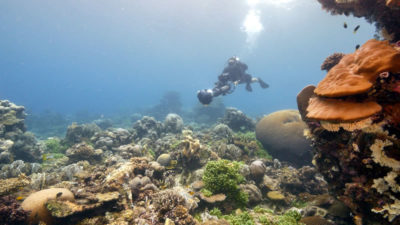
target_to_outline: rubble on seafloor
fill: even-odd
[[[251,224],[277,224],[281,223],[296,224],[303,217],[317,216],[325,220],[345,224],[349,217],[341,217],[327,211],[334,203],[314,205],[313,201],[327,194],[327,185],[313,166],[307,166],[296,169],[286,162],[273,159],[258,141],[254,130],[245,133],[235,132],[226,124],[217,124],[212,128],[195,131],[182,124],[170,124],[174,122],[181,123],[180,119],[168,119],[168,127],[150,117],[144,117],[142,121],[137,121],[132,129],[109,128],[104,131],[95,126],[74,124],[69,127],[65,138],[44,140],[37,142],[43,146],[42,158],[29,163],[22,161],[14,166],[9,166],[14,162],[1,164],[2,178],[0,182],[0,194],[8,206],[0,208],[0,216],[13,215],[16,223],[67,224],[225,224],[241,224],[244,220]],[[34,163],[40,165],[40,169],[31,169]]]

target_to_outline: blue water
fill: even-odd
[[[181,93],[184,108],[190,109],[197,104],[196,91],[205,88],[211,88],[224,67],[226,60],[235,54],[250,67],[248,73],[260,77],[271,86],[264,90],[254,83],[252,93],[247,92],[240,85],[233,94],[224,97],[224,105],[235,107],[252,116],[265,114],[282,109],[296,108],[296,95],[305,85],[318,83],[326,74],[319,68],[326,57],[334,52],[352,53],[356,45],[373,38],[375,28],[361,19],[342,16],[333,16],[322,10],[317,0],[262,0],[253,6],[248,3],[257,1],[235,0],[75,0],[56,1],[52,0],[0,0],[0,99],[8,99],[34,112],[49,110],[66,114],[82,110],[103,114],[111,113],[123,109],[147,108],[157,104],[165,92],[172,90]],[[263,29],[253,36],[243,31],[243,23],[250,9],[257,11]],[[357,33],[353,35],[353,27],[361,25]],[[345,20],[350,28],[342,28]],[[269,2],[282,2],[277,6]]]

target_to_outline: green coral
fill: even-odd
[[[292,206],[298,208],[303,208],[307,206],[307,202],[300,200],[295,200],[294,202],[293,200]]]
[[[61,141],[57,138],[48,138],[44,143],[46,147],[46,152],[51,153],[65,153],[68,147],[69,146],[65,144],[61,144]]]
[[[263,208],[260,206],[255,206],[253,209],[254,212],[259,213],[268,213],[272,214],[274,213],[273,210],[265,208]]]
[[[213,194],[217,194],[222,193],[226,195],[228,200],[235,202],[237,206],[242,207],[246,205],[248,201],[248,196],[244,192],[239,189],[239,184],[245,181],[244,177],[239,173],[240,166],[241,164],[235,161],[223,160],[216,161],[209,161],[206,166],[202,179],[205,185],[204,188],[209,191]]]
[[[272,157],[259,141],[256,139],[256,135],[255,132],[246,132],[244,133],[240,132],[236,132],[234,136],[234,144],[238,146],[247,154],[251,156],[256,156],[259,158],[272,159]]]
[[[222,212],[217,208],[213,208],[209,213],[212,215],[216,216],[221,219],[221,218],[226,220],[232,225],[255,225],[254,219],[251,216],[247,211],[238,213],[234,213],[226,215],[222,215]]]
[[[299,223],[299,221],[301,218],[301,217],[300,213],[294,210],[291,210],[280,216],[279,217],[276,223],[276,225],[300,225],[303,223]]]
[[[180,140],[175,140],[177,141],[173,141],[175,142],[171,144],[170,149],[173,150],[177,149],[180,145],[182,141]]]

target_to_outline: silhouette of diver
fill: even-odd
[[[218,80],[215,84],[214,88],[210,89],[205,89],[198,91],[197,96],[199,100],[203,105],[207,105],[211,103],[213,97],[216,97],[220,95],[224,95],[232,93],[235,89],[238,84],[246,83],[246,90],[250,92],[252,91],[251,83],[258,82],[263,89],[269,87],[269,85],[259,78],[253,77],[245,72],[249,68],[246,64],[240,61],[238,57],[232,57],[227,60],[228,65],[224,69],[222,73],[218,76]]]

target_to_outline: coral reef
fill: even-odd
[[[333,54],[327,57],[324,61],[321,66],[321,70],[326,70],[327,72],[333,67],[337,64],[338,64],[345,54],[343,53],[333,53]]]
[[[30,184],[30,180],[23,174],[22,174],[18,176],[20,177],[14,178],[4,179],[0,179],[0,196],[6,195],[17,191],[21,188]]]
[[[239,172],[240,164],[234,161],[233,162],[226,160],[220,160],[216,161],[211,161],[207,163],[202,179],[204,183],[204,188],[214,194],[222,193],[226,195],[228,200],[240,207],[246,205],[248,201],[248,198],[246,194],[238,188],[240,183],[244,182],[244,178]]]
[[[312,140],[315,153],[313,162],[329,184],[329,190],[351,209],[354,215],[354,224],[372,224],[376,222],[383,224],[400,224],[400,214],[398,210],[400,202],[399,195],[400,191],[398,179],[400,167],[400,155],[398,151],[400,144],[397,137],[400,135],[398,111],[398,103],[400,99],[400,94],[397,90],[400,78],[400,52],[395,46],[385,41],[369,40],[362,47],[351,54],[345,55],[339,63],[332,68],[311,94],[308,86],[305,92],[299,92],[298,102],[299,110],[304,110],[307,103],[306,112],[302,111],[310,131],[307,136]],[[309,97],[308,103],[304,102]]]
[[[26,132],[24,121],[26,115],[24,111],[26,109],[22,106],[18,106],[11,102],[7,100],[0,100],[0,159],[3,163],[7,163],[19,159],[29,162],[35,162],[40,161],[42,152],[42,150],[40,146],[37,142],[33,134],[29,132]]]
[[[16,177],[20,175],[20,174],[31,175],[29,174],[40,172],[42,168],[40,164],[36,163],[25,163],[25,162],[21,160],[17,160],[9,164],[7,164],[2,167],[0,171],[0,178],[7,178]]]
[[[244,113],[237,109],[233,108],[227,108],[224,115],[219,121],[221,123],[225,124],[233,130],[236,131],[246,132],[247,131],[254,131],[255,126],[255,122],[250,118],[245,115]]]
[[[101,131],[101,129],[95,124],[82,124],[80,125],[76,123],[73,123],[69,126],[68,126],[65,138],[65,141],[70,145],[76,144],[82,142],[88,142],[92,136],[93,137],[96,133]]]
[[[150,117],[145,116],[134,124],[133,129],[111,128],[104,130],[93,124],[72,124],[64,138],[48,138],[35,144],[45,153],[41,155],[41,164],[14,160],[15,155],[11,151],[15,142],[2,134],[14,135],[0,127],[0,159],[3,159],[0,175],[0,196],[15,194],[14,200],[26,199],[23,204],[24,209],[33,211],[22,223],[73,224],[152,224],[156,225],[177,224],[296,224],[298,220],[284,214],[293,206],[299,207],[314,199],[316,194],[326,194],[325,184],[313,167],[293,168],[286,162],[271,158],[261,144],[257,141],[252,120],[237,110],[233,110],[232,117],[227,116],[232,123],[220,123],[213,126],[186,124],[173,114],[162,123]],[[386,184],[393,186],[394,175],[391,173],[376,182],[377,187]],[[277,191],[286,197],[283,201],[272,201],[266,196],[269,191]],[[210,214],[208,210],[217,207],[228,215],[215,216]],[[324,218],[337,219],[333,212],[329,214],[327,208],[334,205],[324,205],[325,214]],[[242,124],[238,130],[247,132],[235,132],[228,126],[233,124]],[[18,208],[13,207],[0,208],[12,213]],[[315,216],[311,212],[316,210],[310,208],[307,212],[307,216]],[[257,211],[258,204],[268,208]],[[33,135],[30,144],[35,141]]]
[[[184,125],[183,120],[178,114],[170,113],[165,117],[164,124],[163,124],[165,132],[175,133],[181,133]]]
[[[37,223],[40,221],[42,221],[49,225],[52,224],[53,220],[50,213],[44,204],[49,200],[56,199],[66,201],[74,201],[74,194],[67,189],[59,188],[50,188],[52,189],[47,189],[35,192],[30,195],[22,202],[21,207],[25,210],[30,212],[29,216],[28,221],[33,224]]]
[[[134,123],[133,127],[134,131],[134,135],[135,139],[141,139],[146,137],[152,140],[156,140],[160,135],[162,131],[163,128],[162,123],[159,122],[152,117],[146,116],[145,115],[142,119]]]
[[[83,142],[74,145],[66,150],[66,156],[69,157],[70,162],[77,162],[83,160],[87,160],[91,162],[95,162],[101,160],[101,157],[103,152],[100,148],[95,150],[92,146],[87,144]]]
[[[361,0],[363,1],[355,0],[350,0],[345,1],[341,0],[318,0],[322,5],[322,7],[333,15],[339,15],[343,14],[347,16],[352,15],[356,17],[364,17],[369,23],[374,23],[378,31],[389,34],[385,36],[391,36],[391,39],[396,41],[400,39],[400,26],[398,22],[400,19],[400,12],[398,9],[399,6],[398,1],[388,0]]]
[[[300,166],[310,164],[312,159],[310,143],[303,135],[304,131],[307,127],[305,123],[302,120],[297,110],[282,110],[270,114],[264,117],[257,123],[256,130],[256,137],[263,145],[273,157],[293,163],[296,166]]]
[[[21,225],[26,224],[26,223],[28,216],[28,212],[20,208],[20,204],[16,201],[15,197],[11,196],[2,196],[4,197],[0,197],[0,224],[6,224]]]

